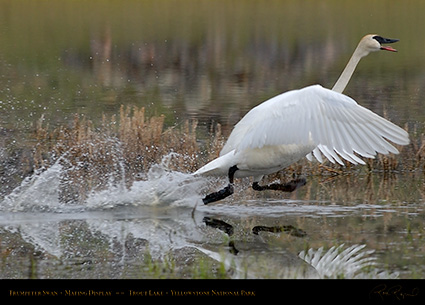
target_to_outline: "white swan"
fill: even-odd
[[[285,184],[272,184],[260,187],[259,182],[263,176],[283,169],[305,157],[311,160],[313,155],[318,161],[323,162],[323,155],[332,162],[344,165],[342,158],[354,164],[366,164],[360,157],[373,158],[378,153],[386,154],[391,153],[397,154],[398,150],[386,140],[405,146],[410,142],[406,131],[358,104],[351,98],[340,93],[344,90],[359,60],[371,52],[380,50],[397,51],[392,48],[381,44],[396,42],[397,40],[383,38],[377,35],[366,35],[360,42],[343,72],[332,90],[315,85],[281,94],[266,101],[250,110],[235,126],[218,158],[210,162],[194,173],[194,175],[219,176],[228,175],[230,185],[219,191],[208,195],[202,200],[206,204],[222,199],[232,194],[234,177],[254,176],[253,188],[260,191],[268,189],[284,191],[292,191],[305,183],[305,179],[298,179]]]

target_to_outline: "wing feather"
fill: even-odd
[[[313,151],[314,156],[319,162],[323,163],[323,161],[322,154],[321,154],[319,149],[317,148],[316,147]],[[309,160],[312,161],[312,159]]]
[[[341,124],[341,130],[345,135],[347,139],[348,143],[350,143],[353,151],[362,156],[369,158],[373,158],[374,151],[367,143],[363,141],[362,137],[358,135],[357,129],[355,125],[355,120],[350,112],[341,112],[342,119],[346,121],[346,124]]]
[[[373,148],[363,137],[363,136],[357,127],[357,120],[355,116],[351,116],[351,115],[352,114],[347,112],[346,115],[350,115],[351,117],[351,121],[349,118],[349,123],[347,127],[350,130],[353,137],[353,150],[360,155],[364,157],[370,158],[374,158],[375,152]]]
[[[341,158],[355,164],[364,164],[363,160],[357,156],[372,158],[378,153],[386,154],[390,153],[398,153],[397,149],[386,140],[402,145],[406,145],[410,142],[406,131],[369,110],[359,105],[352,99],[342,94],[324,88],[318,85],[314,85],[298,90],[290,91],[274,97],[252,109],[241,120],[235,127],[220,154],[223,155],[233,150],[237,152],[247,149],[260,148],[265,146],[286,145],[295,144],[317,146],[307,157],[311,159],[313,155],[318,161],[323,162],[322,154],[329,160],[334,163],[344,164]]]

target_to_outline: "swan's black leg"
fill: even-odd
[[[302,186],[306,184],[306,180],[303,178],[298,178],[300,179],[295,179],[287,183],[283,184],[275,183],[263,186],[259,186],[258,182],[254,182],[252,186],[253,189],[258,191],[271,190],[277,190],[285,192],[291,192]]]
[[[233,194],[234,190],[233,181],[234,183],[234,175],[235,173],[238,169],[236,165],[230,168],[228,173],[229,183],[225,188],[219,191],[210,194],[203,198],[203,203],[206,204],[220,200],[225,198]]]

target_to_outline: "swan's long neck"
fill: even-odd
[[[342,73],[337,81],[333,87],[332,90],[337,92],[342,93],[346,87],[355,69],[361,58],[367,55],[364,51],[360,44],[359,44]]]

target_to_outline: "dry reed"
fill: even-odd
[[[198,121],[194,120],[186,120],[179,126],[165,128],[163,115],[147,118],[143,108],[121,106],[118,121],[116,115],[109,117],[103,116],[101,127],[95,128],[91,121],[76,115],[70,127],[61,127],[51,130],[48,125],[43,126],[43,117],[37,122],[34,135],[36,142],[33,152],[33,163],[35,169],[48,167],[59,159],[64,169],[61,179],[65,187],[62,199],[66,201],[81,201],[90,191],[100,189],[112,183],[124,183],[129,185],[142,174],[146,173],[153,164],[160,163],[164,156],[174,152],[169,168],[182,172],[192,172],[217,156],[225,141],[220,125],[213,126],[209,137],[203,145],[199,145],[196,135]],[[336,164],[301,161],[280,172],[268,177],[270,181],[275,179],[288,180],[294,175],[302,174],[328,176],[366,171],[381,171],[386,172],[423,170],[423,160],[425,156],[425,137],[416,130],[410,131],[413,139],[409,146],[397,146],[401,154],[382,156],[367,160],[367,166],[352,166],[347,162],[345,167]]]
[[[124,183],[129,185],[142,174],[147,172],[152,165],[160,163],[163,157],[173,152],[173,157],[169,165],[170,169],[185,172],[191,172],[195,170],[210,158],[208,154],[203,153],[198,145],[196,137],[197,120],[187,120],[179,127],[164,128],[164,115],[146,118],[144,108],[121,106],[118,122],[115,115],[110,118],[104,116],[100,128],[95,128],[90,120],[82,119],[76,114],[70,127],[60,127],[49,131],[49,125],[43,126],[43,117],[36,123],[35,134],[36,144],[33,150],[33,163],[35,169],[47,168],[59,160],[63,168],[61,180],[63,186],[62,200],[67,202],[82,201],[90,191],[96,190],[115,183]],[[219,125],[218,131],[207,144],[209,151],[214,154],[220,150],[223,142]]]

